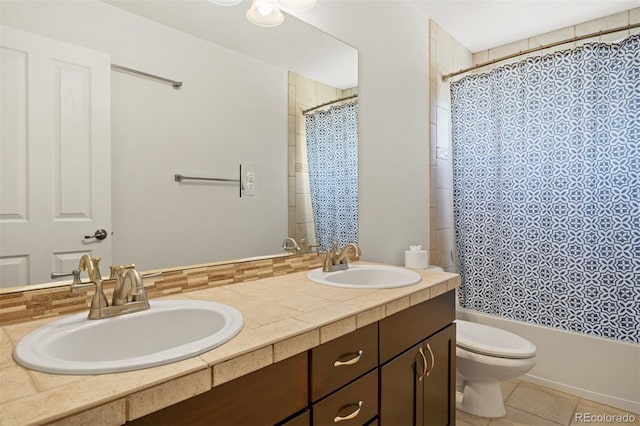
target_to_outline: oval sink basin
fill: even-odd
[[[348,269],[334,272],[323,272],[321,267],[308,272],[307,277],[314,282],[321,284],[339,287],[356,288],[391,288],[409,286],[419,283],[422,279],[421,275],[414,271],[399,267],[380,265],[350,265]]]
[[[100,320],[88,320],[86,311],[60,319],[35,330],[20,340],[14,351],[14,357],[19,364],[31,369],[48,373],[67,374],[98,374],[128,371],[166,364],[198,355],[223,344],[239,333],[245,323],[241,313],[231,306],[213,302],[185,300],[169,300],[165,301],[151,301],[151,308],[143,311]]]

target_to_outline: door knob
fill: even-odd
[[[85,234],[84,239],[90,239],[94,238],[98,240],[103,240],[107,238],[107,231],[103,229],[97,229],[93,235],[86,235]]]

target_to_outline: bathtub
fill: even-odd
[[[639,345],[591,336],[497,317],[457,307],[457,318],[498,327],[515,333],[533,342],[537,347],[537,365],[521,379],[634,413],[640,413],[640,349]]]

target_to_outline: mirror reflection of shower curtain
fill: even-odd
[[[319,111],[305,116],[307,149],[310,189],[317,243],[320,244],[320,250],[326,250],[332,247],[335,241],[341,247],[350,242],[357,243],[358,234],[358,107],[357,101],[334,107],[326,111]]]

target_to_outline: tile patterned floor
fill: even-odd
[[[607,425],[629,425],[640,426],[640,415],[632,413],[635,418],[635,422],[627,423],[596,423],[592,417],[591,422],[582,421],[586,413],[596,416],[618,416],[626,414],[624,411],[531,383],[515,379],[502,383],[502,391],[507,413],[506,417],[491,419],[474,416],[458,410],[456,414],[456,426],[516,426],[520,425],[535,426],[574,426],[591,424],[600,426]]]

